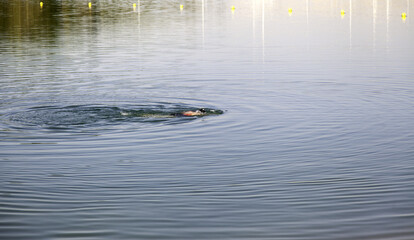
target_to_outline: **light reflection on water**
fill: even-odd
[[[140,1],[139,8],[133,9],[133,1],[92,1],[92,9],[83,1],[45,1],[41,10],[37,1],[0,1],[0,237],[6,239],[242,239],[412,239],[414,218],[413,135],[413,28],[410,22],[412,1],[338,1],[270,1]],[[163,114],[201,107],[224,110],[224,114],[197,118],[147,118],[139,114],[135,118],[122,116],[121,111],[137,113],[144,109]],[[401,19],[401,12],[407,12],[407,19]]]

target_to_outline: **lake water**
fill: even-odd
[[[87,1],[45,1],[41,8],[38,1],[0,0],[0,239],[7,239],[355,239],[414,239],[414,27],[412,19],[414,0],[272,0],[118,1],[113,0],[93,1],[89,9]],[[188,117],[179,116],[179,112],[204,108],[216,112],[204,116]]]

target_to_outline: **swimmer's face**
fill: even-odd
[[[204,115],[206,113],[205,109],[197,109],[199,110],[192,111],[188,111],[181,113],[185,116],[195,116]]]

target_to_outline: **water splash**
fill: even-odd
[[[172,124],[183,123],[194,120],[201,117],[212,115],[218,115],[223,113],[223,111],[209,108],[205,108],[206,114],[199,116],[188,117],[181,114],[182,112],[196,109],[198,108],[185,105],[167,103],[169,104],[138,105],[121,107],[102,105],[81,105],[59,106],[39,106],[10,113],[0,116],[0,120],[7,121],[9,125],[32,126],[36,126],[42,128],[78,128],[104,126],[126,123],[130,122],[139,123],[161,123]]]

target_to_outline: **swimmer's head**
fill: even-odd
[[[191,111],[186,111],[181,113],[182,115],[187,116],[198,116],[214,114],[217,115],[217,114],[221,114],[224,112],[220,110],[216,110],[201,108],[199,108],[199,109]]]

